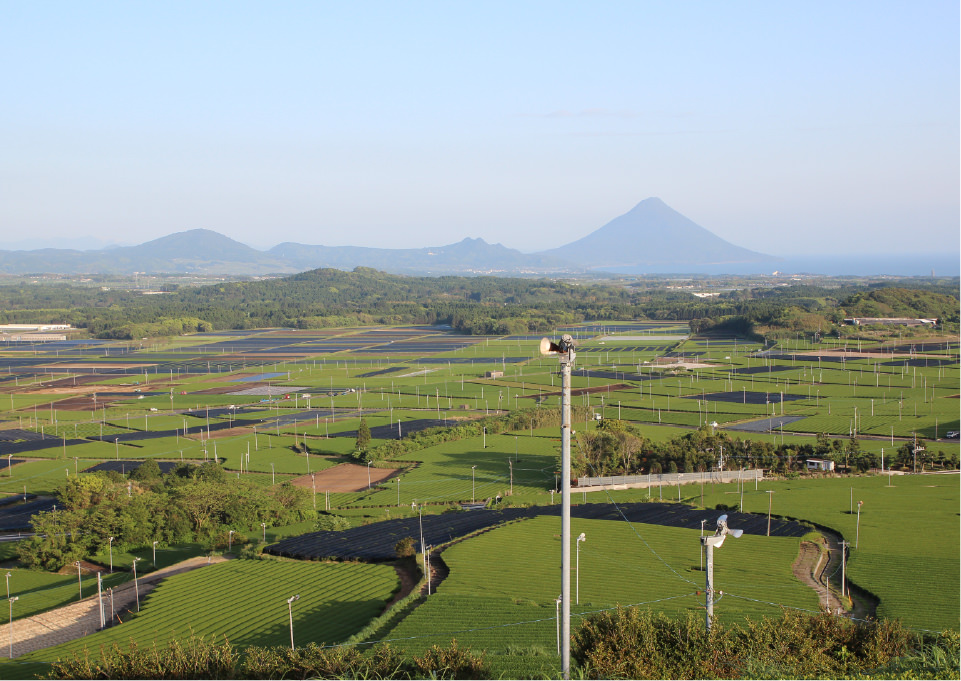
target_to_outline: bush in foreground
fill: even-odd
[[[705,630],[703,618],[691,614],[686,618],[674,618],[630,608],[620,609],[589,616],[572,639],[572,656],[587,678],[623,679],[732,678],[958,678],[957,633],[949,632],[936,637],[921,637],[904,629],[897,620],[859,623],[826,614],[811,616],[786,611],[779,619],[765,618],[758,622],[748,621],[744,626],[715,624],[709,634]]]
[[[409,658],[387,645],[380,645],[367,652],[348,646],[326,648],[314,643],[295,650],[282,646],[270,647],[251,647],[242,652],[225,641],[219,644],[200,637],[193,637],[184,642],[173,641],[163,647],[140,648],[133,642],[125,652],[115,645],[95,655],[86,650],[66,660],[59,660],[52,665],[49,679],[336,679],[353,678],[376,679],[481,679],[490,677],[490,670],[483,656],[458,646],[456,639],[446,648],[433,646],[420,657]]]

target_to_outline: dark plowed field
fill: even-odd
[[[419,541],[420,529],[418,518],[385,521],[338,532],[321,531],[294,537],[268,547],[265,551],[270,554],[300,559],[333,559],[390,560],[395,557],[394,546],[403,537],[412,537]],[[621,521],[626,517],[631,522],[662,525],[700,530],[702,518],[713,524],[722,512],[714,510],[697,510],[681,504],[647,503],[627,503],[616,507],[612,504],[584,504],[571,507],[571,515],[576,518]],[[448,513],[423,517],[423,535],[425,544],[437,545],[505,522],[545,515],[560,516],[561,507],[556,505],[528,508],[511,508],[500,510],[483,510]],[[730,527],[742,529],[748,534],[765,534],[767,530],[767,516],[730,512],[728,522]],[[797,522],[771,518],[771,535],[800,537],[812,529]]]
[[[47,512],[53,510],[56,501],[49,497],[40,497],[23,503],[16,503],[0,507],[0,531],[25,530],[31,530],[30,520],[33,515],[42,512]]]

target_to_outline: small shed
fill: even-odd
[[[806,467],[808,471],[826,471],[833,472],[835,469],[835,462],[827,459],[806,459]]]

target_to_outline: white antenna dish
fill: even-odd
[[[545,337],[541,339],[539,347],[540,354],[545,355],[551,353],[551,340]]]

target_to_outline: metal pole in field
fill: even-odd
[[[9,629],[10,633],[9,654],[9,658],[13,660],[13,641],[14,635],[13,635],[12,612],[13,603],[19,599],[19,597],[15,596],[9,598]]]
[[[576,540],[576,574],[575,603],[579,605],[579,559],[580,543],[586,540],[586,535],[582,532]]]
[[[472,465],[472,504],[475,500],[475,475],[476,465]]]
[[[425,565],[427,581],[427,595],[431,595],[431,581],[430,558],[430,554],[431,546],[427,546],[424,555],[425,561]]]
[[[425,551],[424,540],[423,536],[422,513],[422,505],[418,505],[419,520],[420,536],[420,544],[421,552],[424,553]]]
[[[857,550],[859,543],[859,532],[860,516],[860,512],[863,502],[859,500],[858,503],[857,517],[856,532],[856,542],[855,547]]]
[[[571,452],[571,372],[575,357],[573,336],[565,333],[557,345],[545,337],[539,345],[541,354],[557,354],[560,365],[562,382],[561,401],[561,438],[562,450],[561,473],[562,513],[562,558],[561,562],[562,582],[562,593],[556,605],[563,611],[559,615],[563,621],[559,623],[559,641],[558,646],[562,662],[562,675],[565,680],[570,678],[570,578],[571,566],[570,545],[572,540],[570,522]]]
[[[152,542],[152,557],[153,567],[156,568],[156,546],[158,542],[157,540],[156,540]]]
[[[841,589],[841,593],[842,599],[845,595],[846,575],[846,550],[848,545],[849,547],[849,542],[845,541],[841,541],[842,553],[842,572]]]
[[[82,595],[82,587],[81,568],[81,564],[79,561],[75,561],[73,566],[76,566],[78,570],[78,580],[79,600],[82,600],[83,596]]]
[[[113,570],[112,555],[112,542],[114,539],[114,537],[109,537],[108,545],[109,547],[109,557],[110,573],[112,574]]]
[[[714,611],[713,607],[714,605],[713,592],[714,544],[705,540],[713,537],[701,537],[700,539],[703,549],[706,554],[706,580],[705,584],[706,598],[706,630],[710,632]]]
[[[559,597],[555,600],[556,610],[556,615],[557,645],[558,654],[561,655],[560,628],[560,609],[561,597]]]
[[[700,550],[700,568],[703,572],[704,566],[704,549],[703,544]],[[704,537],[704,525],[707,519],[703,519],[699,522],[701,522],[701,532],[700,537]]]
[[[103,629],[105,625],[105,617],[103,600],[102,585],[102,579],[101,574],[98,570],[97,574],[98,592],[98,600],[100,620],[100,628]]]
[[[700,536],[699,540],[706,554],[706,598],[705,602],[706,608],[706,631],[710,633],[714,610],[714,581],[713,577],[714,559],[714,548],[720,548],[728,534],[736,538],[740,537],[743,533],[741,529],[730,530],[727,525],[727,514],[718,517],[717,529],[714,535],[706,537]]]
[[[771,520],[771,516],[773,495],[774,491],[772,490],[765,490],[769,495],[769,507],[767,529],[767,536],[770,536]]]
[[[142,560],[138,557],[134,557],[132,565],[133,567],[135,586],[136,601],[137,607],[137,611],[140,612],[139,589],[139,584],[137,574],[136,565],[139,560]]]
[[[300,598],[300,595],[295,595],[287,599],[289,617],[290,639],[291,647],[291,651],[295,650],[294,639],[293,627],[292,612],[292,603]]]
[[[743,513],[743,490],[744,492],[743,482],[741,479],[741,474],[743,471],[743,466],[739,471],[738,481],[739,485],[739,492],[740,496],[739,507],[738,511]]]

